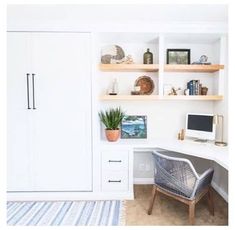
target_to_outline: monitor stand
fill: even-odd
[[[197,139],[193,140],[196,142],[205,143],[209,141],[205,139],[204,139]]]

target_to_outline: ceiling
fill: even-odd
[[[227,23],[228,19],[228,9],[227,5],[221,4],[181,4],[156,4],[150,5],[144,4],[122,5],[45,5],[37,5],[8,5],[8,20],[36,20],[34,21],[43,20],[73,20],[85,22],[90,22],[95,20],[95,22],[130,22],[134,21],[149,22],[188,22],[186,23],[195,22],[220,22]]]

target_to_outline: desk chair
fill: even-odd
[[[212,195],[211,182],[213,175],[214,169],[210,168],[200,175],[198,175],[192,164],[189,160],[182,158],[170,157],[162,154],[161,151],[154,151],[153,154],[155,170],[154,173],[154,178],[155,184],[153,185],[152,196],[150,201],[150,205],[148,211],[148,215],[151,215],[154,203],[157,193],[162,193],[179,201],[189,206],[189,222],[192,226],[195,222],[195,205],[203,196],[207,194],[208,198],[208,204],[210,213],[214,216],[214,208],[213,199]]]

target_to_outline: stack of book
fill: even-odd
[[[188,82],[187,83],[187,89],[189,89],[189,95],[201,95],[201,90],[202,84],[200,84],[200,80],[192,80]]]

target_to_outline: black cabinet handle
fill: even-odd
[[[110,160],[107,162],[116,162],[121,163],[123,161],[119,160]]]
[[[27,73],[26,75],[27,83],[27,109],[32,109],[30,107],[29,94],[29,75],[31,74]]]
[[[34,79],[35,74],[33,72],[32,74],[32,86],[33,92],[32,90],[33,100],[33,109],[36,109],[35,104],[35,92]]]
[[[121,183],[121,180],[108,180],[109,183],[113,183],[111,182],[117,183]]]

